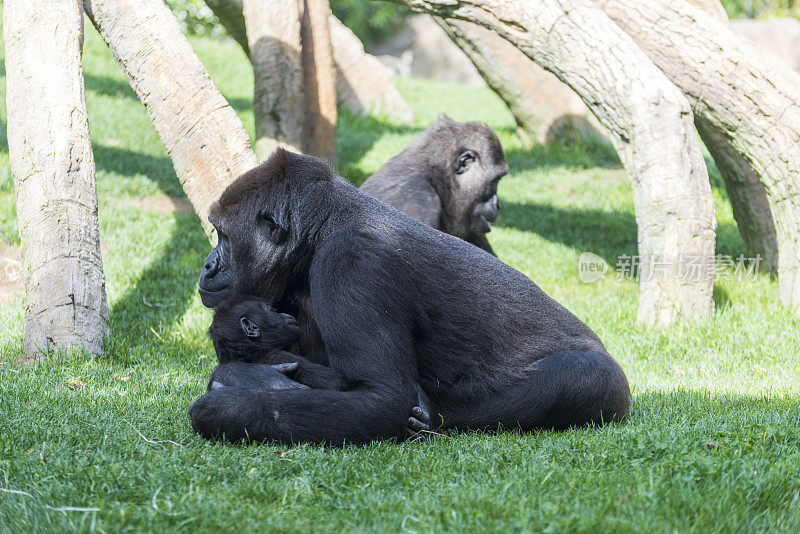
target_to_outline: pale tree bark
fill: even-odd
[[[715,230],[714,208],[706,169],[692,123],[692,112],[685,98],[632,41],[602,12],[586,0],[458,0],[393,0],[419,11],[443,17],[476,22],[508,40],[539,65],[552,72],[580,96],[611,135],[611,140],[632,178],[634,204],[639,232],[639,254],[643,269],[640,281],[639,319],[647,324],[668,324],[682,316],[700,319],[708,317],[713,310],[713,269],[685,269],[685,261],[707,266],[713,261]]]
[[[336,77],[336,91],[339,102],[352,112],[363,115],[373,113],[386,116],[391,119],[400,122],[409,122],[413,120],[413,111],[392,83],[386,70],[379,60],[366,52],[358,37],[334,16],[330,15],[329,24]],[[212,9],[228,32],[242,47],[246,54],[250,54],[248,45],[241,0],[206,0],[206,4]]]
[[[752,257],[760,256],[762,260],[759,266],[760,270],[773,274],[777,274],[778,262],[778,253],[777,236],[771,211],[764,186],[745,158],[737,152],[725,135],[719,131],[702,115],[696,114],[695,124],[723,179],[731,203],[733,214],[748,253]],[[697,6],[727,24],[728,18],[719,0],[689,0],[689,3]]]
[[[176,173],[206,232],[214,240],[214,230],[207,218],[210,205],[217,200],[226,186],[237,177],[257,165],[256,157],[249,146],[248,137],[239,118],[213,83],[205,68],[192,49],[171,12],[161,0],[85,0],[84,5],[88,15],[125,73],[131,86],[144,104],[150,118],[173,163]]]
[[[727,138],[732,146],[750,165],[765,187],[777,233],[779,289],[782,301],[795,310],[800,310],[800,75],[783,62],[732,31],[729,26],[703,11],[683,1],[651,0],[614,0],[601,4],[604,10],[647,51],[653,60],[691,100],[696,114],[706,119],[713,128]]]
[[[246,26],[252,66],[254,73],[254,90],[253,105],[256,135],[255,150],[259,160],[265,160],[280,144],[296,152],[302,152],[305,118],[305,100],[303,86],[303,72],[301,52],[301,0],[243,0],[243,13]]]
[[[541,144],[547,143],[569,134],[576,134],[580,136],[602,135],[594,118],[578,95],[552,74],[542,69],[512,44],[495,33],[470,22],[434,17],[436,21],[472,62],[486,82],[506,104],[517,122],[518,133],[525,143],[532,139]]]
[[[329,23],[337,78],[336,90],[339,101],[352,112],[364,115],[372,113],[385,116],[399,122],[409,122],[413,120],[413,111],[390,80],[386,69],[378,59],[366,53],[362,44],[355,34],[335,17],[331,16]]]
[[[334,69],[329,22],[331,14],[328,0],[303,0],[303,13],[301,22],[302,65],[305,107],[305,122],[302,148],[305,153],[334,162],[336,161],[336,130],[337,116],[336,77]]]
[[[83,11],[79,0],[54,0],[44,3],[21,0],[6,0],[3,11],[7,94],[9,152],[15,187],[26,293],[24,344],[25,357],[29,362],[45,352],[82,348],[94,355],[101,355],[108,328],[108,312],[100,247],[94,162],[91,148],[81,66]]]
[[[727,21],[728,19],[727,14],[724,9],[724,8],[719,0],[685,0],[690,4],[695,6],[705,11],[720,20]]]

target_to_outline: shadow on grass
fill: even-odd
[[[84,85],[86,90],[100,95],[119,98],[126,98],[137,100],[139,99],[127,81],[115,79],[110,77],[100,76],[84,71]]]
[[[0,151],[4,152],[4,153],[8,154],[9,150],[8,144],[7,129],[7,125],[5,121],[0,121]]]
[[[546,145],[536,144],[523,148],[509,148],[505,150],[506,159],[512,172],[542,168],[561,167],[571,169],[610,168],[622,168],[621,163],[612,145],[602,138],[594,136],[585,137],[575,136],[568,136]],[[506,133],[514,133],[510,129]]]
[[[601,257],[611,266],[616,265],[619,255],[637,255],[637,227],[633,215],[625,212],[614,212],[599,210],[567,209],[558,209],[552,206],[532,203],[525,204],[504,199],[497,225],[535,233],[550,241],[565,244],[581,251],[589,251]]]
[[[136,174],[144,175],[155,183],[164,194],[173,197],[185,197],[185,194],[176,175],[170,159],[165,156],[153,156],[119,147],[112,147],[95,144],[93,148],[96,167],[104,171],[116,173],[125,176],[130,176]]]
[[[721,310],[727,307],[730,301],[730,295],[726,288],[718,284],[714,284],[712,296],[714,301],[716,311],[717,310]]]
[[[224,95],[226,99],[233,109],[239,114],[245,112],[252,112],[253,108],[253,103],[251,99],[236,97],[231,97]]]
[[[509,201],[504,199],[497,225],[535,233],[550,241],[564,244],[582,252],[588,251],[600,256],[612,267],[617,264],[619,256],[638,254],[636,220],[632,213],[589,209],[561,209],[548,205]],[[717,231],[716,253],[735,257],[744,252],[744,245],[734,223],[719,224]]]
[[[204,258],[209,250],[208,241],[195,214],[175,212],[175,225],[167,242],[127,293],[117,300],[111,310],[111,332],[124,333],[130,337],[129,342],[139,345],[141,336],[150,337],[149,327],[168,327],[175,324],[187,310],[195,294],[197,278]]]

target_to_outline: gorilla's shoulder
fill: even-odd
[[[392,257],[402,250],[401,245],[403,241],[400,229],[388,224],[383,226],[353,222],[339,228],[325,240],[315,255],[315,262],[319,260],[328,263],[334,261],[349,260],[347,261],[386,259]]]

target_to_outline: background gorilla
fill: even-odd
[[[496,220],[500,206],[497,191],[498,182],[508,171],[501,145],[496,135],[487,125],[479,122],[460,123],[445,117],[430,126],[400,154],[391,159],[362,185],[361,190],[412,217],[433,227],[465,240],[493,254],[494,253],[485,235],[491,230],[489,223]]]
[[[609,355],[596,335],[582,322],[549,297],[524,275],[468,244],[410,218],[352,187],[317,159],[281,151],[230,185],[211,209],[210,219],[219,233],[219,242],[208,258],[199,282],[203,303],[212,308],[235,294],[254,294],[273,302],[277,310],[297,316],[301,327],[301,352],[318,363],[327,363],[348,377],[351,391],[303,389],[263,391],[235,388],[215,388],[193,403],[190,412],[194,429],[205,437],[296,442],[358,443],[404,435],[408,415],[416,400],[416,383],[420,384],[440,412],[444,427],[461,429],[495,427],[560,428],[621,418],[628,411],[630,391],[623,371]]]

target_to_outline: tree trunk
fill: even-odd
[[[778,255],[777,236],[764,186],[747,161],[731,145],[730,141],[705,118],[698,114],[695,118],[695,124],[700,135],[714,160],[724,182],[731,204],[734,217],[748,253],[752,257],[760,256],[762,260],[759,266],[760,270],[776,275],[778,266]],[[689,3],[697,6],[727,24],[728,18],[719,0],[689,0]]]
[[[330,8],[328,0],[304,0],[301,25],[302,61],[305,107],[305,130],[302,148],[305,153],[328,160],[333,163],[336,161],[336,126],[337,120],[336,97],[336,82],[331,45],[331,36],[329,28]]]
[[[329,24],[336,77],[336,91],[339,102],[354,113],[365,115],[372,113],[381,114],[399,122],[409,122],[413,120],[413,112],[392,83],[385,68],[378,59],[365,52],[363,46],[357,36],[334,16],[330,15]],[[250,55],[246,33],[241,0],[206,0],[206,4],[212,9],[228,32],[242,47],[246,54]]]
[[[301,0],[243,0],[243,13],[246,25],[251,61],[254,72],[254,95],[253,102],[256,136],[255,150],[259,160],[265,160],[280,144],[296,152],[302,152],[305,120],[303,81],[303,70],[301,54]]]
[[[721,0],[685,0],[690,4],[695,6],[703,10],[712,15],[719,20],[727,21],[728,19],[727,15],[720,1]]]
[[[3,25],[6,57],[8,128],[9,151],[15,186],[26,292],[24,347],[26,361],[30,361],[44,352],[83,348],[90,354],[101,355],[108,328],[108,312],[100,248],[95,173],[84,94],[81,61],[83,11],[79,0],[54,0],[44,3],[21,0],[5,0]]]
[[[603,3],[603,9],[650,54],[653,60],[691,99],[696,114],[707,120],[714,129],[728,139],[731,145],[750,165],[764,185],[776,226],[779,255],[778,272],[781,299],[794,310],[800,310],[800,75],[783,62],[733,32],[728,25],[684,1],[653,0],[646,2],[639,0],[616,0]]]
[[[568,134],[583,136],[596,135],[602,136],[597,127],[596,121],[578,95],[554,76],[537,65],[510,43],[495,33],[480,26],[468,22],[434,17],[436,21],[467,56],[487,83],[508,106],[517,123],[519,136],[525,141],[533,139],[542,144],[553,141]]]
[[[418,11],[443,17],[472,21],[496,32],[521,50],[531,59],[554,74],[577,93],[611,134],[613,143],[632,178],[636,216],[639,230],[639,258],[641,263],[639,319],[648,324],[668,324],[681,317],[706,318],[713,311],[713,269],[709,269],[714,254],[715,216],[708,177],[693,126],[691,109],[685,98],[622,31],[597,8],[585,0],[459,0],[392,0]],[[687,272],[684,267],[687,260],[705,267]]]
[[[730,140],[713,126],[710,121],[698,114],[695,118],[695,124],[702,139],[715,162],[726,188],[736,223],[748,254],[751,258],[760,257],[759,270],[773,275],[777,274],[779,256],[777,235],[766,191],[760,179],[755,173],[748,162],[731,144]]]
[[[153,124],[173,163],[177,175],[205,230],[214,242],[214,229],[206,219],[210,205],[217,200],[226,186],[237,177],[255,166],[258,162],[248,144],[248,137],[237,115],[213,83],[201,61],[195,54],[169,9],[159,0],[83,0],[88,15],[124,71],[131,86],[144,104]]]
[[[372,113],[381,114],[399,122],[409,122],[413,120],[413,111],[390,80],[386,69],[378,59],[364,51],[363,45],[355,34],[335,17],[331,16],[329,23],[337,78],[336,90],[339,101],[352,112],[364,115]]]

